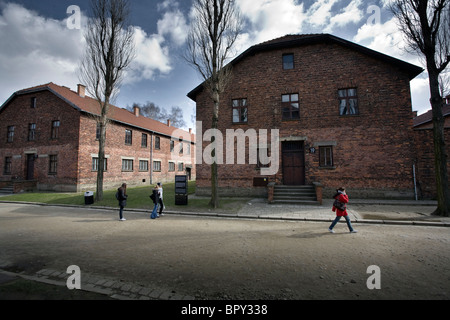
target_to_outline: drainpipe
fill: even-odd
[[[416,181],[416,173],[415,164],[413,164],[413,171],[414,185],[414,189],[415,199],[417,202],[418,198],[417,192]]]
[[[150,170],[150,185],[153,185],[153,133],[149,136],[151,136],[150,155],[150,164],[149,162]]]

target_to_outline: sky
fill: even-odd
[[[51,82],[76,90],[79,79],[77,73],[84,49],[83,31],[89,12],[89,0],[0,0],[0,106],[15,92],[26,88]],[[238,55],[253,45],[289,34],[328,33],[425,68],[418,56],[405,51],[403,37],[386,5],[389,0],[321,0],[317,1],[283,0],[235,0],[244,18],[244,29],[237,42],[234,53]],[[192,115],[195,111],[195,103],[185,95],[203,81],[196,71],[182,58],[185,48],[192,4],[192,0],[131,0],[131,24],[134,30],[137,56],[125,76],[115,105],[124,108],[133,104],[151,102],[169,111],[173,105],[183,108],[186,128],[195,128]],[[427,72],[423,73],[411,82],[413,110],[421,114],[430,109]]]

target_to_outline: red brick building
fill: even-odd
[[[249,132],[253,130],[267,129],[269,133],[274,130],[279,130],[279,141],[257,142],[246,142],[247,164],[223,164],[218,166],[220,193],[266,195],[268,190],[263,185],[271,182],[277,185],[310,185],[317,183],[323,186],[324,196],[330,196],[336,188],[344,185],[353,197],[392,198],[414,198],[413,166],[415,161],[415,146],[410,87],[410,81],[421,73],[424,69],[328,34],[314,35],[290,35],[251,47],[231,62],[233,68],[232,79],[226,91],[221,97],[219,129],[223,134],[224,150],[226,142],[225,134],[226,130]],[[197,121],[201,121],[203,132],[197,131],[198,149],[205,131],[210,128],[212,115],[211,100],[201,84],[187,95],[197,103]],[[250,148],[275,150],[275,143],[279,148],[279,169],[275,174],[261,175],[263,165],[248,162]],[[210,193],[210,166],[201,162],[197,154],[197,193],[202,194]],[[203,143],[203,150],[210,145],[207,138]]]
[[[65,87],[51,83],[15,92],[0,108],[0,181],[3,186],[12,182],[17,185],[16,189],[33,187],[39,190],[68,191],[76,191],[95,190],[98,165],[98,141],[97,120],[100,108],[96,100],[86,96],[84,86],[78,85],[77,93]],[[195,136],[191,133],[172,127],[169,122],[166,124],[141,116],[138,107],[132,112],[111,105],[109,116],[110,122],[107,128],[105,154],[107,159],[105,167],[104,184],[105,188],[116,188],[123,182],[133,186],[147,185],[159,182],[173,182],[175,175],[188,174],[191,179],[195,179]]]
[[[431,110],[423,114],[414,118],[414,131],[416,150],[415,166],[416,180],[416,186],[418,198],[435,198],[436,192],[435,168],[434,164],[435,160],[434,153],[433,130],[432,112]],[[443,115],[445,119],[444,129],[445,141],[450,141],[450,95],[444,99]],[[448,157],[450,154],[450,145],[446,142],[446,150]],[[447,165],[448,171],[450,174],[450,161]]]

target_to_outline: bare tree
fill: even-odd
[[[450,216],[450,193],[448,188],[447,155],[445,147],[444,128],[444,119],[442,110],[443,104],[443,98],[441,95],[439,78],[450,62],[450,0],[395,0],[391,7],[391,9],[398,21],[398,25],[404,36],[407,42],[408,47],[417,53],[425,59],[429,78],[429,84],[431,96],[430,100],[432,109],[433,119],[433,133],[438,207],[434,213],[443,216]]]
[[[80,79],[86,87],[89,94],[97,99],[100,109],[100,114],[97,120],[100,127],[100,137],[99,141],[97,185],[96,200],[100,202],[103,198],[103,184],[105,153],[106,128],[108,123],[110,103],[113,102],[119,90],[124,72],[129,66],[134,57],[134,45],[133,32],[132,28],[127,25],[130,12],[128,0],[91,0],[91,4],[92,16],[88,23],[85,34],[86,46],[85,55],[80,68]]]
[[[235,0],[194,0],[193,8],[194,16],[188,36],[188,50],[186,56],[186,60],[200,73],[204,80],[204,89],[208,91],[213,103],[212,122],[211,129],[218,129],[220,97],[231,77],[231,66],[226,64],[231,55],[233,47],[241,31],[242,23],[242,18],[236,6]],[[218,187],[217,162],[215,160],[211,166],[211,198],[210,205],[215,208],[219,206]],[[212,158],[215,159],[215,143],[214,138],[212,142],[213,150]]]

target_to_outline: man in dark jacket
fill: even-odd
[[[123,210],[127,203],[127,199],[128,195],[126,193],[126,187],[128,186],[124,182],[120,188],[118,188],[118,194],[117,198],[119,202],[119,208],[120,206],[119,215],[119,220],[122,221],[126,221],[126,220],[123,216]]]

